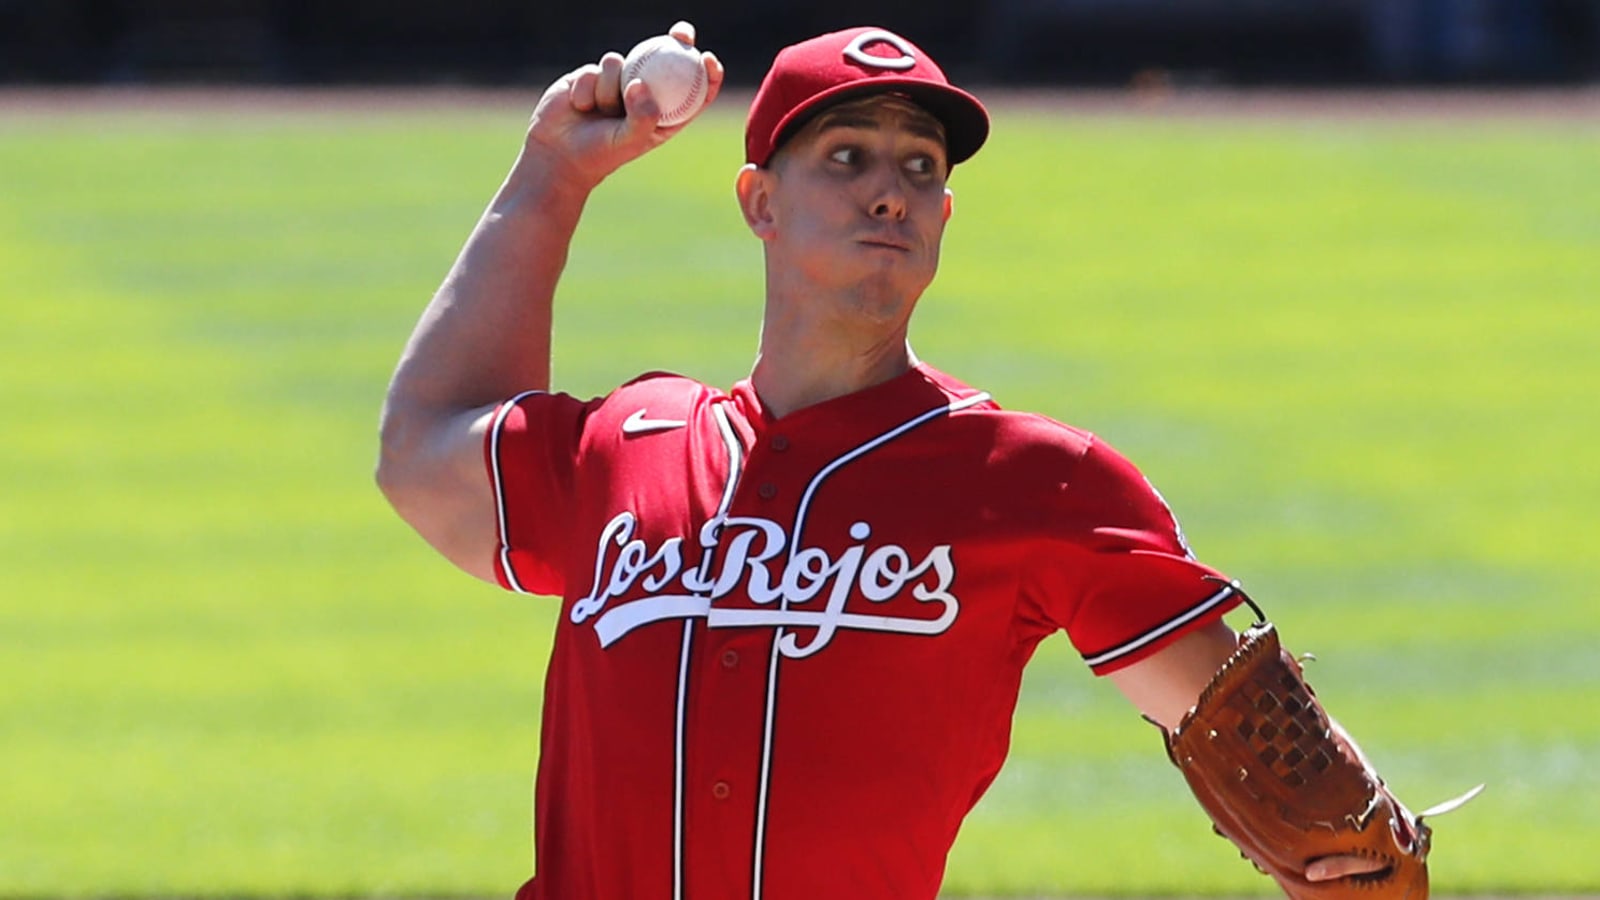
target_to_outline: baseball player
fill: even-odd
[[[880,28],[853,28],[791,45],[777,56],[750,107],[736,192],[745,221],[765,253],[766,288],[759,348],[750,376],[727,391],[670,373],[647,373],[598,398],[580,399],[550,390],[551,300],[587,196],[614,170],[673,137],[644,82],[621,83],[621,56],[611,52],[555,81],[537,103],[518,158],[417,327],[394,375],[385,407],[378,481],[397,511],[433,546],[466,572],[514,591],[562,598],[545,692],[536,804],[536,874],[517,895],[525,900],[811,900],[815,898],[935,898],[957,828],[1002,766],[1023,669],[1041,639],[1064,629],[1093,674],[1109,676],[1143,714],[1171,734],[1242,641],[1221,617],[1243,599],[1237,584],[1192,556],[1168,507],[1136,468],[1096,436],[1037,415],[1004,410],[988,395],[918,360],[907,342],[908,319],[937,268],[942,233],[954,209],[947,177],[981,148],[991,125],[986,109],[908,39]],[[1308,858],[1287,876],[1309,886],[1384,876],[1386,863],[1356,853]],[[702,54],[713,97],[725,74],[716,57]],[[672,33],[692,45],[694,30],[680,22]]]

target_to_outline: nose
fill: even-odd
[[[900,221],[905,219],[907,208],[907,194],[900,173],[890,166],[872,182],[871,201],[869,207],[873,218]]]

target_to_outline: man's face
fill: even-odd
[[[951,198],[945,186],[948,168],[943,129],[938,120],[909,100],[891,95],[879,95],[824,110],[781,148],[766,170],[758,170],[765,194],[760,213],[751,218],[752,229],[768,243],[769,272],[781,283],[838,292],[856,298],[858,310],[882,318],[909,313],[909,307],[935,276],[944,226],[951,212]],[[742,176],[741,197],[746,193]]]

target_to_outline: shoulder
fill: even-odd
[[[711,410],[728,397],[724,392],[692,378],[668,372],[651,372],[637,377],[592,402],[585,415],[578,449],[581,456],[592,458],[634,457],[640,454],[664,455],[681,450],[686,442],[716,434],[720,426]]]
[[[583,402],[582,418],[584,431],[594,429],[615,430],[631,417],[650,421],[683,420],[692,418],[692,413],[720,395],[719,391],[692,378],[668,372],[649,372],[631,379],[606,394]]]
[[[1114,493],[1142,493],[1150,489],[1144,476],[1130,460],[1095,432],[1036,412],[1005,409],[991,397],[947,375],[931,370],[929,380],[939,385],[952,400],[952,429],[986,448],[987,468],[994,472],[1003,472],[1018,478],[1048,484],[1080,494],[1108,491]]]
[[[975,388],[949,375],[924,365],[922,369],[928,381],[938,387],[949,400],[953,428],[990,447],[990,463],[996,465],[1045,466],[1055,469],[1074,466],[1098,441],[1093,433],[1039,413],[1005,409],[987,392]]]
[[[498,440],[501,432],[518,440],[559,445],[564,441],[577,441],[580,446],[588,444],[596,434],[613,434],[623,430],[631,417],[647,422],[690,421],[696,409],[702,409],[719,395],[716,390],[688,377],[666,372],[651,372],[639,376],[603,395],[584,400],[564,392],[528,391],[506,400],[494,414],[490,427],[492,440]]]
[[[598,401],[597,408],[626,417],[643,408],[652,419],[686,414],[698,406],[721,395],[720,391],[692,378],[671,372],[657,371],[643,374],[623,384]]]

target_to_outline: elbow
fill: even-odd
[[[379,425],[378,450],[373,476],[377,488],[401,517],[414,525],[422,518],[429,518],[437,507],[450,504],[456,496],[471,493],[482,475],[479,440],[472,426],[473,411],[458,415],[439,414],[425,407],[408,407],[391,403],[385,406]]]
[[[386,406],[380,419],[378,452],[373,472],[374,483],[380,492],[398,512],[404,509],[406,496],[416,481],[407,474],[416,469],[415,460],[419,452],[418,443],[414,436],[415,430],[406,426],[404,416],[399,414],[390,406]]]
[[[380,451],[379,459],[374,467],[373,474],[374,484],[392,507],[400,508],[403,494],[403,483],[398,474],[397,467],[386,454]]]

